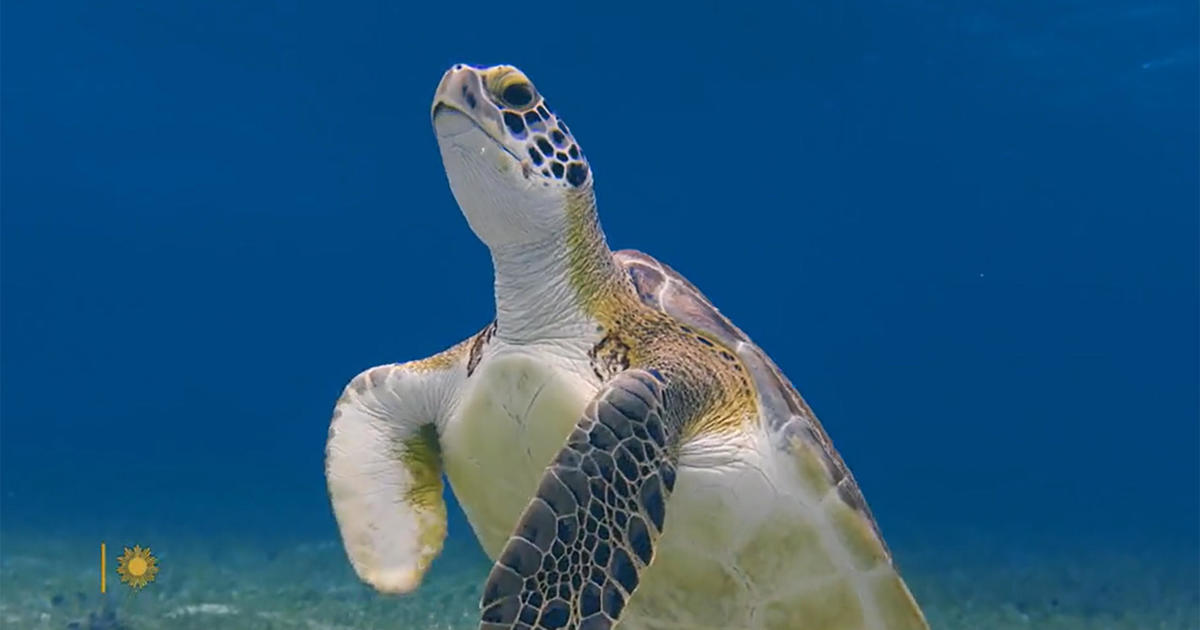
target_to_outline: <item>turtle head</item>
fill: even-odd
[[[587,161],[563,121],[553,114],[531,81],[515,67],[504,65],[483,68],[458,64],[445,73],[437,89],[432,108],[432,120],[452,193],[476,235],[490,247],[520,244],[543,240],[563,231],[571,198],[590,193],[593,178]]]

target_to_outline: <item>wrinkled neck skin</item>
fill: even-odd
[[[497,327],[497,335],[505,341],[512,343],[528,343],[543,339],[566,339],[585,334],[588,327],[587,319],[578,307],[568,275],[568,260],[564,239],[551,238],[540,242],[500,246],[492,249]]]
[[[568,190],[557,184],[553,188],[520,171],[524,167],[475,124],[458,114],[443,114],[435,119],[439,145],[452,192],[472,231],[490,250],[494,267],[498,338],[510,344],[528,344],[546,341],[587,343],[597,328],[588,312],[616,276],[615,263],[598,224],[592,187]]]
[[[577,198],[578,207],[572,208],[555,218],[555,228],[544,233],[538,239],[489,245],[493,261],[497,324],[497,336],[507,343],[524,344],[546,341],[558,343],[586,342],[597,332],[597,322],[588,312],[587,304],[593,296],[589,295],[613,280],[616,274],[615,263],[596,219],[593,198],[588,193]]]

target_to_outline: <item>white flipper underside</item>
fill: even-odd
[[[464,376],[459,361],[448,361],[451,365],[432,370],[429,360],[407,364],[378,366],[362,372],[347,385],[334,410],[326,451],[326,475],[330,497],[347,554],[360,578],[381,592],[406,593],[415,589],[435,556],[440,552],[446,531],[446,512],[442,496],[441,465],[436,428],[444,405]]]

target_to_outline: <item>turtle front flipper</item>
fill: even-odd
[[[444,405],[465,378],[466,346],[462,344],[424,360],[375,367],[358,374],[345,388],[334,409],[325,454],[325,471],[330,499],[347,554],[358,576],[381,592],[406,593],[416,588],[433,559],[441,550],[446,533],[446,508],[442,494],[442,470],[438,428]]]
[[[614,626],[639,582],[641,572],[650,564],[664,522],[666,502],[674,487],[676,468],[674,444],[677,424],[664,405],[669,388],[658,370],[629,369],[615,376],[588,406],[564,446],[546,470],[538,488],[488,577],[482,599],[482,630],[569,628],[583,630],[603,630]]]

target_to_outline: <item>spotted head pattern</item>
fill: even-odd
[[[540,175],[544,186],[558,185],[577,188],[584,186],[590,180],[590,169],[587,161],[564,121],[552,112],[531,81],[519,70],[511,66],[473,67],[460,64],[451,69],[447,76],[460,76],[454,100],[458,107],[466,106],[477,119],[496,119],[500,123],[494,131],[504,134],[506,138],[496,138],[520,161],[526,177]],[[481,104],[480,97],[487,100]]]

